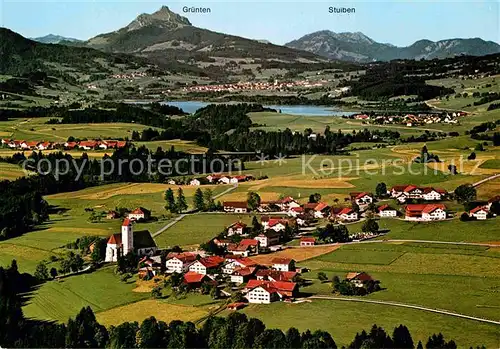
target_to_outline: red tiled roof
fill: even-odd
[[[300,242],[314,242],[317,240],[313,237],[301,237],[300,240]]]
[[[247,208],[247,202],[243,201],[224,201],[223,204],[224,207],[244,208]]]
[[[373,278],[368,274],[364,272],[350,272],[346,275],[346,279],[348,280],[357,279],[361,281],[366,281],[373,280]]]
[[[191,271],[184,274],[184,281],[189,284],[190,283],[198,283],[202,282],[205,277],[207,277],[206,275],[193,272],[192,273]]]
[[[182,252],[184,253],[170,253],[167,255],[167,259],[169,260],[173,258],[175,258],[183,262],[183,263],[187,263],[195,261],[198,257],[198,255],[194,253],[186,252]]]
[[[130,226],[131,224],[131,220],[127,218],[125,218],[122,224],[122,226]]]
[[[299,273],[292,271],[282,271],[267,269],[261,269],[256,272],[256,276],[263,277],[269,277],[277,281],[286,281],[288,282],[292,280]]]
[[[258,245],[258,241],[253,239],[244,239],[240,241],[239,245],[242,246],[256,246]]]
[[[387,210],[395,210],[395,209],[391,207],[387,204],[383,204],[385,205],[380,205],[382,206],[378,207],[378,211],[381,212]]]
[[[81,141],[79,145],[82,146],[90,147],[94,147],[100,143],[101,142],[95,141]]]
[[[476,207],[470,211],[470,213],[474,213],[478,212],[482,210],[483,211],[488,212],[488,209],[486,207],[480,206],[478,206]]]
[[[372,196],[370,193],[366,192],[360,192],[362,193],[358,193],[355,197],[355,199],[360,199],[364,197],[365,196],[373,197]]]
[[[245,228],[247,225],[246,224],[241,222],[241,221],[237,222],[236,222],[230,225],[229,228],[237,228],[235,229],[241,228]]]
[[[235,268],[233,272],[233,275],[247,276],[251,275],[255,272],[256,268],[254,267],[245,267],[243,268]]]
[[[107,244],[112,244],[121,245],[122,243],[121,233],[119,233],[111,235],[107,242]]]
[[[224,258],[217,256],[208,256],[210,257],[205,257],[200,259],[199,262],[207,268],[212,268],[217,267],[224,262]]]
[[[277,203],[286,204],[292,202],[296,201],[295,200],[293,197],[289,196],[286,197],[282,199],[277,201]]]
[[[272,259],[272,263],[275,264],[289,264],[294,260],[289,258],[283,257],[276,257]]]
[[[446,210],[446,206],[442,204],[430,204],[425,207],[422,212],[425,213],[431,213],[437,209]]]
[[[410,185],[396,185],[391,188],[391,191],[402,192]]]
[[[316,207],[313,209],[316,211],[321,211],[325,209],[326,208],[328,208],[328,205],[326,203],[320,202],[322,203],[318,203]]]
[[[291,208],[291,211],[298,212],[303,212],[304,210],[304,208],[302,207],[295,207]]]
[[[339,213],[339,215],[346,214],[352,214],[350,213],[354,212],[352,208],[343,208]]]
[[[235,263],[236,262],[247,267],[252,266],[259,264],[250,258],[244,257],[239,257],[235,259]]]
[[[404,189],[404,192],[408,192],[412,191],[416,189],[418,189],[420,188],[414,185],[410,185],[408,186]]]
[[[488,203],[492,203],[495,202],[500,201],[500,195],[496,196],[488,200]]]
[[[407,215],[426,213],[430,213],[438,209],[446,210],[446,206],[442,204],[410,204],[406,205],[406,211]]]

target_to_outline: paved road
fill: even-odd
[[[313,248],[318,247],[342,245],[355,244],[379,243],[396,242],[403,242],[424,243],[444,244],[455,245],[465,245],[474,246],[497,247],[500,245],[496,244],[480,243],[464,242],[443,241],[425,240],[420,240],[398,239],[385,239],[383,240],[375,240],[355,241],[342,243],[322,244],[318,245],[308,246],[308,248]],[[301,246],[287,246],[290,248],[301,248]]]
[[[187,214],[181,214],[173,220],[159,230],[153,234],[152,235],[153,238],[164,232],[164,231],[168,229],[184,218]]]
[[[500,177],[500,174],[497,174],[493,175],[489,177],[472,184],[473,187],[479,186],[479,185],[483,184],[483,183],[497,178]]]
[[[371,300],[355,298],[351,298],[328,296],[312,296],[308,298],[316,299],[329,300],[340,301],[357,302],[377,304],[393,306],[406,308],[410,308],[420,310],[436,313],[446,315],[478,321],[491,324],[500,325],[500,321],[496,321],[482,318],[475,317],[443,310],[436,309],[424,307],[420,306],[396,302],[386,301]]]
[[[233,185],[233,186],[222,192],[212,197],[213,200],[214,198],[214,200],[234,190],[239,186],[236,184]]]

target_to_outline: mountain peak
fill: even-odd
[[[126,27],[127,31],[136,30],[146,26],[154,26],[162,28],[167,28],[171,29],[186,26],[191,26],[190,22],[187,18],[180,15],[170,10],[169,7],[164,5],[158,10],[152,14],[148,14],[144,13],[140,15]]]

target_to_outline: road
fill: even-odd
[[[153,238],[159,235],[184,218],[187,214],[181,214],[173,220],[171,221],[159,230],[156,232],[152,234],[152,236]]]
[[[465,242],[441,241],[427,240],[420,240],[398,239],[386,239],[382,240],[375,240],[355,241],[342,243],[322,244],[310,246],[306,248],[318,248],[326,246],[346,245],[353,244],[381,243],[395,242],[399,242],[424,243],[442,244],[457,245],[476,246],[493,247],[499,247],[500,245],[496,244],[481,243]],[[288,246],[288,248],[301,248],[301,246]]]
[[[493,175],[489,177],[472,184],[473,187],[476,187],[486,182],[500,177],[500,174],[496,174],[494,175]]]
[[[482,318],[475,317],[443,310],[436,309],[424,307],[421,306],[389,301],[383,301],[363,299],[355,298],[337,297],[331,296],[312,296],[308,299],[317,299],[339,301],[357,302],[377,304],[414,309],[426,311],[445,315],[472,320],[491,324],[500,325],[500,321],[496,321]]]

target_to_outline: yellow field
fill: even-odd
[[[479,156],[474,160],[470,160],[462,159],[459,157],[454,157],[447,159],[443,160],[439,163],[428,163],[427,166],[432,169],[437,170],[444,172],[448,172],[448,166],[453,163],[457,168],[458,172],[463,174],[478,175],[492,175],[500,172],[496,169],[490,169],[480,168],[481,164],[488,160],[495,159],[495,156]],[[435,151],[436,154],[441,155],[440,152]]]
[[[95,159],[101,158],[106,154],[110,156],[113,152],[88,151],[67,151],[66,153],[70,154],[72,157],[77,158],[81,157],[84,152],[90,158],[97,158]],[[24,151],[4,149],[0,149],[0,156],[5,157],[10,157],[12,156],[16,153],[24,153],[26,157],[27,156],[31,154],[32,150]],[[40,152],[47,154],[53,153],[55,152],[59,152],[59,150],[45,150]],[[38,149],[37,152],[39,152]]]
[[[293,248],[289,248],[285,250],[276,252],[276,253],[258,255],[256,256],[252,256],[251,259],[261,264],[268,265],[272,265],[272,259],[278,257],[282,257],[294,259],[296,261],[302,261],[320,256],[321,255],[329,253],[336,250],[336,249],[340,248],[340,245],[334,245],[332,246],[309,247]]]
[[[301,175],[299,176],[281,176],[263,180],[246,182],[239,185],[242,186],[248,186],[250,191],[257,191],[265,187],[274,186],[304,188],[316,189],[327,188],[335,188],[340,189],[356,187],[348,181],[358,179],[354,177],[336,178],[324,178],[314,179],[307,175]]]
[[[52,227],[45,230],[44,229],[44,233],[48,234],[49,233],[60,233],[71,232],[75,231],[75,229],[83,235],[99,235],[106,236],[110,234],[110,229],[98,228],[94,228],[80,227],[76,228],[72,227]]]
[[[164,321],[168,323],[174,320],[189,321],[194,321],[200,319],[208,314],[207,308],[189,306],[185,306],[168,304],[158,300],[145,300],[115,308],[102,312],[96,314],[97,320],[102,324],[106,326],[114,325],[118,325],[124,322],[131,322],[135,321],[140,322],[149,317],[153,316],[158,320]]]
[[[14,180],[18,178],[22,177],[26,175],[22,168],[16,165],[12,164],[4,163],[0,163],[0,180]]]
[[[186,196],[192,196],[198,187],[186,185],[182,186],[157,183],[128,183],[130,184],[111,185],[106,189],[105,186],[101,186],[98,191],[93,188],[86,189],[76,192],[64,193],[48,196],[49,199],[70,199],[103,200],[118,195],[135,195],[146,194],[161,193],[170,188],[175,191],[180,187],[182,188]],[[202,187],[202,189],[213,188],[219,187],[215,185],[207,185]]]
[[[500,178],[499,178],[486,182],[482,184],[476,188],[477,192],[477,195],[478,199],[483,200],[487,200],[496,195],[500,195]]]

